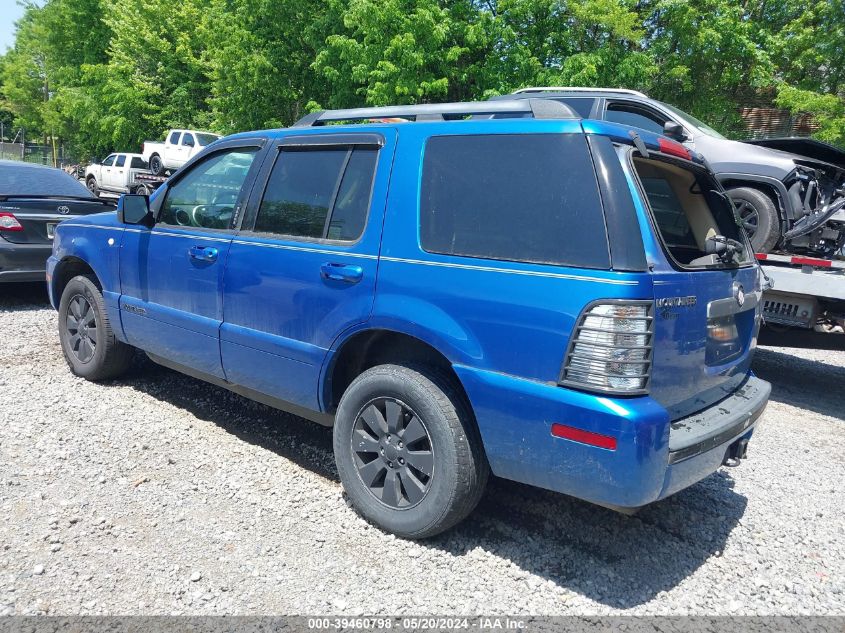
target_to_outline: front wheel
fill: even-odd
[[[86,179],[86,186],[89,191],[95,197],[99,196],[99,188],[95,177],[91,176]]]
[[[489,467],[471,415],[460,393],[449,380],[432,371],[396,365],[380,365],[366,371],[356,378],[343,395],[336,415],[333,444],[340,479],[355,508],[369,521],[388,531],[405,538],[423,538],[433,536],[457,524],[473,510],[483,493],[489,474]]]
[[[738,187],[726,191],[735,205],[740,223],[748,235],[752,246],[756,253],[769,253],[775,246],[780,238],[780,222],[776,206],[768,196],[759,190],[747,187]]]
[[[108,319],[102,294],[95,283],[87,276],[76,276],[69,281],[62,294],[59,307],[59,333],[63,354],[72,372],[76,375],[92,381],[102,380],[116,377],[125,372],[131,361],[133,348],[116,339]]]

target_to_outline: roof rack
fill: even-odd
[[[643,92],[628,89],[618,88],[601,88],[579,87],[551,86],[546,87],[528,87],[517,90],[513,94],[537,93],[548,92],[604,92],[622,94],[628,94],[648,98]]]
[[[539,99],[513,99],[499,101],[465,102],[344,109],[313,112],[299,119],[292,127],[305,127],[318,126],[332,122],[395,118],[413,118],[415,122],[452,120],[467,116],[507,114],[530,114],[536,119],[570,119],[581,118],[572,108],[558,101]]]

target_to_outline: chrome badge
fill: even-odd
[[[57,212],[60,214],[65,215],[69,214],[70,210],[70,209],[67,205],[62,205],[57,207]]]
[[[743,285],[737,282],[733,282],[733,294],[736,301],[739,307],[743,306],[745,302],[745,295]]]

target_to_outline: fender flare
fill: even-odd
[[[794,210],[790,202],[786,186],[782,181],[772,177],[752,174],[740,173],[730,173],[724,172],[716,174],[717,180],[727,189],[725,183],[738,181],[751,183],[762,184],[774,189],[777,194],[779,205],[784,214],[785,218],[790,221],[794,220],[795,216]]]

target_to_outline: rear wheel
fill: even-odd
[[[91,278],[84,276],[76,276],[69,281],[62,294],[59,309],[59,335],[64,356],[71,370],[75,375],[94,381],[117,377],[126,371],[132,359],[133,348],[119,341],[115,337],[108,319],[102,294]]]
[[[159,155],[153,154],[150,158],[149,163],[149,167],[151,172],[156,176],[160,176],[164,174],[164,170],[163,163]]]
[[[149,185],[143,183],[138,185],[135,191],[136,195],[143,195],[148,196],[152,194],[153,190]]]
[[[406,538],[423,538],[435,535],[457,524],[473,510],[482,495],[489,473],[489,468],[473,421],[460,393],[448,379],[424,368],[413,368],[396,365],[381,365],[368,370],[356,378],[344,394],[338,408],[334,430],[334,453],[341,481],[355,508],[367,519],[385,530]]]
[[[735,206],[742,226],[748,235],[755,252],[762,253],[768,253],[774,248],[780,238],[780,222],[776,206],[770,198],[759,190],[747,187],[737,187],[727,191]]]
[[[87,189],[95,196],[99,196],[99,188],[95,177],[91,176],[87,178],[86,183]]]

